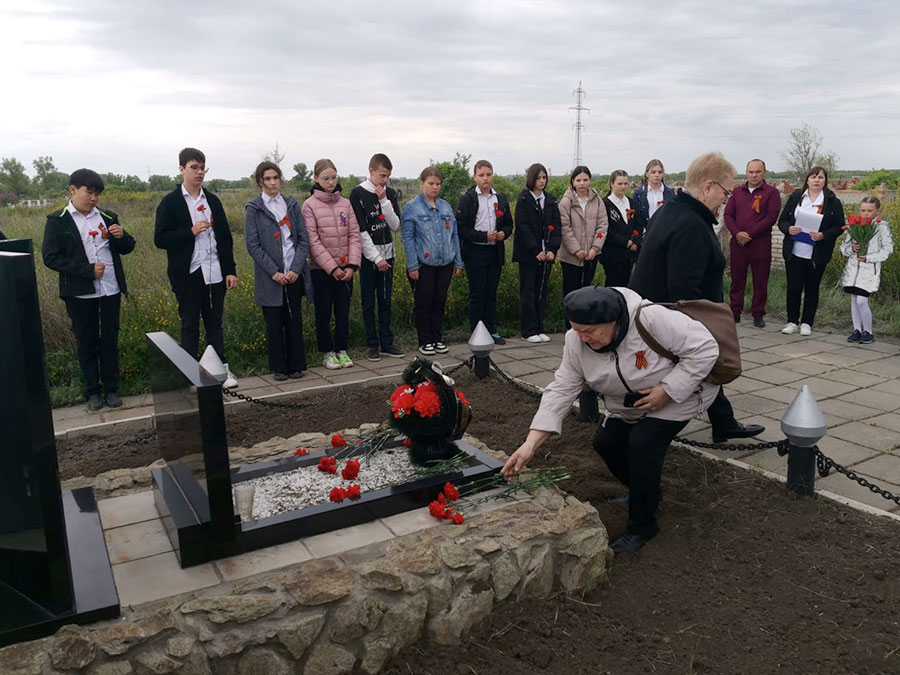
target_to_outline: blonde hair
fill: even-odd
[[[666,172],[662,163],[659,159],[651,159],[646,166],[645,169],[642,180],[642,186],[646,192],[649,183],[648,176],[650,169],[656,167],[654,166],[659,166],[663,171],[664,174]],[[663,185],[664,183],[664,177],[663,179]]]
[[[314,176],[318,176],[325,170],[330,168],[337,171],[336,167],[333,162],[329,159],[320,159],[315,162],[314,167]]]
[[[732,179],[736,173],[735,167],[719,152],[709,152],[698,157],[691,163],[686,172],[685,183],[685,188],[699,188],[704,182],[709,181],[721,182],[728,179]]]

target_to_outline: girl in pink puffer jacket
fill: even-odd
[[[349,332],[349,314],[353,274],[360,266],[361,253],[360,230],[349,200],[341,196],[335,166],[330,159],[319,159],[314,166],[315,183],[311,195],[303,204],[302,212],[309,238],[309,261],[313,282],[316,331],[318,350],[323,353],[323,365],[330,370],[354,365],[346,352]],[[334,333],[330,332],[332,312],[334,316]]]

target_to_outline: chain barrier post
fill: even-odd
[[[781,419],[781,428],[787,439],[788,458],[787,489],[803,496],[814,496],[814,485],[816,469],[816,444],[827,432],[827,424],[815,397],[807,385],[803,385]]]
[[[483,322],[479,320],[468,341],[468,346],[474,357],[474,374],[479,380],[488,377],[490,370],[490,353],[494,346],[494,342],[493,338]]]
[[[579,397],[580,421],[583,423],[594,423],[598,422],[600,417],[598,396],[596,392],[589,387],[584,387]]]

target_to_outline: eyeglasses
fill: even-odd
[[[711,181],[722,189],[725,194],[726,198],[730,198],[732,194],[732,191],[725,189],[720,183],[716,181]]]
[[[192,164],[185,167],[185,168],[196,173],[201,173],[206,174],[210,169],[202,165]]]

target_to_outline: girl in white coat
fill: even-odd
[[[876,233],[869,243],[865,255],[860,256],[860,245],[852,239],[848,230],[840,246],[841,254],[848,258],[841,276],[840,282],[845,292],[849,293],[851,298],[851,314],[854,330],[848,338],[848,342],[866,344],[874,341],[871,310],[868,301],[869,295],[879,289],[882,264],[891,254],[894,246],[889,224],[879,217],[881,205],[879,199],[873,196],[865,196],[860,203],[860,217],[871,220],[876,229]]]

